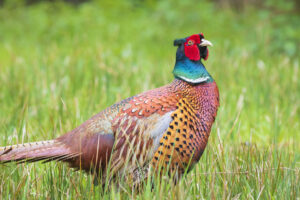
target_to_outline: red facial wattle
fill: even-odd
[[[185,51],[186,58],[187,57],[191,60],[196,61],[200,60],[200,52],[198,46],[194,44],[194,45],[183,44],[185,45],[184,51]]]
[[[200,38],[198,34],[196,34],[189,37],[184,44],[184,46],[185,56],[189,58],[191,60],[196,61],[200,60],[200,52],[198,46],[199,43],[200,45]]]

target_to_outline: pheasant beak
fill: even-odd
[[[213,46],[213,45],[210,41],[203,39],[201,39],[201,41],[199,45],[199,46],[203,47],[208,46]]]

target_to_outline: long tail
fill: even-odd
[[[42,141],[38,142],[21,144],[4,147],[0,147],[0,163],[4,163],[13,161],[24,162],[33,162],[43,160],[47,161],[56,160],[66,160],[70,159],[79,155],[78,153],[71,152],[71,150],[62,143],[56,140],[50,140],[46,141]]]

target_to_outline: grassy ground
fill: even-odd
[[[89,3],[76,7],[60,4],[39,4],[28,7],[7,7],[0,9],[0,145],[50,139],[58,136],[74,128],[96,113],[115,102],[138,93],[169,83],[173,78],[171,73],[174,63],[176,49],[172,45],[173,39],[187,36],[194,33],[202,32],[215,45],[210,50],[210,57],[205,64],[220,88],[221,106],[206,150],[198,165],[176,187],[167,180],[155,185],[152,191],[149,184],[138,194],[126,186],[118,190],[113,188],[109,190],[92,186],[92,176],[71,170],[65,165],[61,163],[9,165],[0,166],[0,199],[98,199],[102,197],[109,199],[167,199],[171,197],[177,199],[300,199],[299,169],[300,165],[300,88],[299,55],[300,33],[299,16],[292,14],[274,15],[271,11],[248,9],[241,13],[236,13],[227,9],[216,8],[213,4],[178,1],[174,4],[166,1],[133,5],[122,1],[113,1],[116,3]]]

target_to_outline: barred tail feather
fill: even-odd
[[[78,156],[79,154],[71,152],[69,148],[67,147],[62,143],[56,140],[50,140],[46,141],[42,141],[38,142],[21,144],[3,147],[0,147],[0,163],[13,162],[11,161],[26,162],[33,162],[43,160],[47,161],[52,160],[65,160]]]

